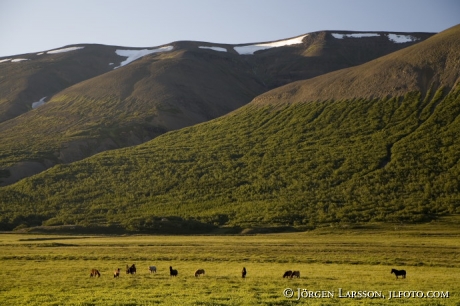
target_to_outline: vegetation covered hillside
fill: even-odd
[[[399,98],[361,99],[266,106],[249,105],[227,116],[196,126],[168,133],[138,147],[105,152],[88,159],[68,165],[58,165],[45,172],[0,190],[2,229],[12,229],[19,226],[77,224],[84,225],[118,225],[130,230],[158,230],[164,217],[178,216],[182,219],[223,226],[300,226],[313,227],[322,223],[379,221],[392,222],[412,222],[427,221],[442,215],[460,213],[459,174],[460,143],[458,139],[460,107],[460,87],[447,93],[441,89],[426,96],[413,92]]]

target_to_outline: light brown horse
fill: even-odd
[[[196,269],[195,276],[196,277],[197,277],[201,275],[204,275],[205,274],[205,270],[203,269],[198,269],[197,271]]]
[[[90,277],[99,277],[101,276],[100,272],[96,269],[92,269],[90,275]]]
[[[118,269],[114,271],[114,278],[118,278],[120,275],[120,268],[118,268]]]

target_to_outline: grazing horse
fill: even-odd
[[[196,269],[195,276],[196,277],[197,277],[201,275],[204,275],[205,274],[205,270],[203,269],[198,269],[197,271]]]
[[[398,280],[398,276],[402,276],[402,278],[406,278],[406,271],[404,270],[400,270],[392,269],[391,272],[392,274],[393,272]]]
[[[293,271],[291,275],[291,278],[295,277],[300,278],[300,271]]]
[[[243,267],[242,274],[242,278],[245,278],[247,273],[246,269],[247,268]]]
[[[100,277],[100,272],[96,269],[92,269],[90,275],[90,277]]]
[[[149,272],[152,273],[156,273],[157,271],[157,270],[156,266],[149,266]]]
[[[172,268],[172,266],[170,266],[170,276],[174,276],[174,277],[178,275],[178,271]]]
[[[130,268],[127,264],[126,267],[126,274],[135,274],[136,272],[136,268],[134,263]]]
[[[293,271],[289,270],[285,272],[283,276],[283,278],[288,278],[292,276],[292,272]]]
[[[114,271],[114,278],[118,278],[120,275],[120,268],[118,268],[118,269]]]

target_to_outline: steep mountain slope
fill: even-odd
[[[78,62],[83,62],[81,69],[86,73],[86,67],[94,65],[93,73],[106,72],[95,77],[87,79],[53,94],[45,104],[22,115],[0,123],[0,152],[0,175],[3,185],[12,183],[20,179],[42,171],[55,164],[72,162],[102,151],[142,143],[165,132],[213,119],[243,106],[256,96],[272,88],[293,81],[315,76],[335,70],[360,64],[377,57],[419,42],[433,35],[428,33],[395,34],[383,33],[318,32],[283,41],[245,45],[228,45],[199,42],[177,42],[151,49],[133,49],[99,46],[81,46],[77,50],[61,53],[63,58],[54,58],[60,53],[54,55],[44,54],[23,62],[5,62],[0,64],[9,67],[19,67],[24,64],[24,70],[46,64],[41,62],[43,56],[49,59],[49,67],[42,71],[57,70],[60,66],[53,67],[55,62],[63,64],[72,60],[71,70],[63,67],[62,78],[55,80],[46,77],[46,73],[41,71],[34,77],[43,80],[37,85],[31,81],[30,86],[44,91],[35,94],[37,102],[50,89],[39,84],[55,84],[72,75],[90,75],[76,69]],[[21,101],[20,109],[30,108],[32,97]],[[7,104],[17,106],[19,102],[11,98]],[[403,43],[395,42],[394,37],[406,38]],[[28,90],[16,90],[15,93],[25,95]],[[84,54],[99,55],[88,60]],[[8,91],[8,86],[1,88],[2,92]],[[18,68],[18,78],[23,71]],[[102,61],[100,55],[107,56]]]
[[[227,115],[208,122],[168,133],[139,146],[106,152],[69,165],[60,165],[10,186],[0,188],[1,225],[4,230],[19,226],[77,224],[88,226],[116,226],[129,230],[155,232],[163,227],[162,217],[175,216],[187,221],[222,226],[294,226],[304,228],[340,222],[412,222],[429,221],[441,215],[460,213],[460,163],[460,142],[457,136],[460,129],[460,85],[458,81],[458,60],[460,56],[460,25],[441,33],[411,48],[409,52],[405,49],[373,62],[279,88],[257,97],[253,102]],[[409,72],[413,67],[423,67],[414,80],[422,80],[426,70],[435,72],[426,86],[412,87],[413,77],[401,78],[392,85],[407,89],[369,94],[366,85],[386,84],[386,79],[396,68]],[[337,74],[342,74],[348,87],[343,89]],[[439,57],[445,59],[444,69],[438,69]],[[373,78],[369,78],[365,71],[378,71]],[[320,84],[329,88],[311,88]],[[312,92],[330,94],[314,96]],[[336,78],[336,87],[330,80]]]
[[[444,86],[450,89],[458,82],[460,67],[460,62],[457,49],[460,39],[457,26],[443,32],[422,43],[379,58],[362,65],[354,69],[347,69],[328,74],[328,78],[317,78],[305,81],[294,82],[285,87],[279,88],[257,98],[257,103],[276,103],[282,94],[281,103],[289,101],[289,103],[323,99],[354,99],[357,93],[364,98],[391,96],[402,96],[411,91],[419,91],[425,94],[431,87],[436,88]]]

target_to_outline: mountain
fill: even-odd
[[[259,226],[292,227],[303,229],[349,222],[426,222],[442,216],[460,213],[460,163],[460,142],[457,136],[460,129],[460,90],[459,75],[460,26],[456,26],[417,44],[364,64],[279,87],[258,96],[250,103],[222,117],[167,133],[138,146],[103,152],[92,157],[66,165],[57,165],[47,171],[0,189],[1,227],[6,230],[39,225],[56,226],[71,224],[87,227],[114,228],[132,231],[160,232],[171,225],[186,232],[201,231],[215,227],[234,227],[239,228]]]
[[[269,90],[291,82],[309,78],[340,69],[355,66],[420,42],[434,34],[428,33],[404,33],[329,31],[321,31],[279,41],[239,45],[232,45],[187,41],[181,41],[153,48],[132,48],[97,45],[77,45],[35,54],[28,54],[0,59],[1,74],[0,131],[0,180],[6,185],[45,170],[56,164],[73,162],[103,151],[139,144],[152,139],[163,133],[210,120],[226,114],[248,103],[257,96]]]

